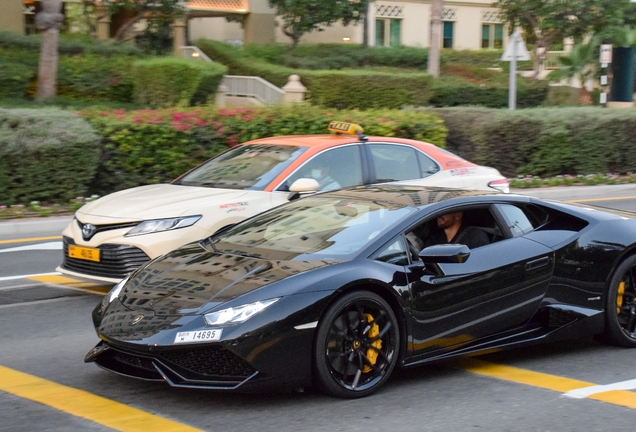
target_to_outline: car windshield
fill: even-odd
[[[174,182],[174,184],[190,186],[199,186],[235,189],[263,190],[270,182],[305,151],[306,147],[279,145],[265,145],[261,144],[240,146],[225,152],[193,170]]]
[[[416,209],[403,205],[378,201],[343,198],[336,195],[322,195],[302,199],[266,212],[241,224],[212,240],[212,245],[217,252],[246,255],[270,259],[285,260],[297,259],[302,260],[318,259],[323,260],[339,260],[357,252],[382,232]]]

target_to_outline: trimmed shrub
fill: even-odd
[[[477,163],[495,167],[508,177],[528,175],[546,177],[565,174],[577,175],[636,172],[636,148],[632,145],[636,138],[636,118],[632,110],[610,110],[602,108],[574,108],[539,108],[513,111],[470,108],[442,109],[433,111],[442,117],[449,129],[447,148]]]
[[[142,55],[142,51],[138,48],[134,46],[126,44],[91,42],[83,41],[75,39],[69,39],[61,35],[58,44],[58,52],[63,55],[74,55],[92,53],[102,56],[123,55],[137,56]],[[17,48],[39,52],[41,45],[41,35],[30,35],[26,36],[7,31],[0,31],[0,47],[16,49]]]
[[[4,62],[0,68],[0,99],[5,98],[22,98],[26,97],[28,88],[30,84],[36,75],[32,68],[23,64]]]
[[[87,192],[87,186],[97,170],[99,162],[99,138],[85,120],[71,113],[53,109],[38,110],[18,109],[12,110],[0,109],[0,202],[8,204],[25,203],[35,200],[46,202],[65,202]]]
[[[310,103],[330,108],[348,109],[399,108],[405,105],[426,105],[430,95],[429,89],[432,78],[426,73],[391,73],[359,70],[353,71],[324,71],[298,70],[272,64],[256,59],[247,57],[246,54],[226,44],[207,40],[201,40],[196,43],[205,53],[213,59],[228,66],[230,74],[236,75],[259,76],[277,86],[281,87],[286,84],[290,75],[299,73],[303,85],[308,88],[307,97]]]
[[[140,103],[160,107],[206,103],[208,97],[215,94],[227,70],[225,66],[217,63],[199,62],[174,58],[153,58],[135,62],[133,66],[135,100]]]

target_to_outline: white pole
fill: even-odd
[[[510,65],[509,80],[509,110],[516,110],[516,77],[517,47],[518,37],[513,37],[512,57]]]

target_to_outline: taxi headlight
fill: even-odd
[[[147,234],[177,229],[191,226],[197,222],[202,216],[200,215],[193,215],[195,216],[190,216],[164,219],[150,220],[142,222],[125,234],[125,237]]]
[[[225,309],[210,313],[204,315],[205,320],[208,325],[212,325],[235,324],[244,322],[261,311],[273,304],[281,298],[279,297],[253,303]]]

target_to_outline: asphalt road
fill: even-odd
[[[491,354],[458,362],[449,362],[398,372],[380,392],[366,399],[346,401],[330,398],[309,388],[303,393],[264,394],[245,395],[170,388],[166,384],[140,381],[120,377],[83,362],[84,355],[97,341],[91,324],[90,312],[110,286],[64,278],[52,273],[62,257],[60,231],[69,218],[0,223],[0,420],[0,431],[44,430],[48,431],[101,430],[314,431],[373,431],[380,430],[423,431],[469,430],[503,431],[633,431],[636,420],[636,352],[604,345],[588,339]],[[519,191],[528,194],[553,199],[582,201],[587,204],[636,211],[636,185]],[[629,388],[576,399],[577,389],[598,385],[621,387]]]

